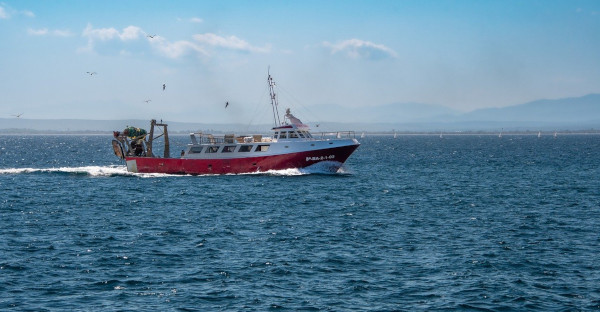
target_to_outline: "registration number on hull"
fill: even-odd
[[[335,155],[331,155],[327,156],[324,156],[306,157],[306,161],[313,161],[330,160],[335,159]]]

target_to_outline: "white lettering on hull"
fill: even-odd
[[[335,159],[335,155],[331,155],[327,156],[323,156],[317,157],[319,156],[313,157],[306,157],[306,161],[318,161],[327,160],[331,160]]]

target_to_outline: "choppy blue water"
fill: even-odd
[[[325,174],[293,170],[249,175],[201,176],[134,175],[126,173],[123,164],[111,153],[110,136],[0,136],[0,311],[112,310],[171,311],[253,311],[276,310],[300,311],[529,310],[600,310],[600,135],[534,136],[426,136],[368,137],[361,139],[362,146],[348,160],[341,174]],[[176,149],[186,143],[187,138],[174,136]]]

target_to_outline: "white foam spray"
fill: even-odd
[[[85,166],[81,167],[70,167],[48,168],[12,168],[0,169],[0,174],[21,174],[44,173],[61,173],[82,174],[92,176],[104,176],[127,175],[132,175],[127,170],[125,166]]]
[[[126,166],[116,165],[112,166],[93,166],[71,167],[45,168],[8,168],[0,169],[0,175],[36,174],[43,173],[64,173],[78,175],[85,175],[95,177],[126,176],[135,176],[145,178],[172,177],[182,177],[191,175],[178,175],[158,173],[136,173],[128,172]],[[245,174],[258,175],[289,176],[297,176],[313,174],[350,174],[339,162],[324,161],[305,168],[294,168],[279,170],[271,170],[260,172],[247,173]],[[202,176],[213,176],[216,174],[207,174]]]

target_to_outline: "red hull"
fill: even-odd
[[[204,174],[235,174],[240,173],[263,172],[270,170],[279,170],[295,168],[304,168],[323,161],[330,161],[339,163],[341,166],[359,145],[357,144],[335,148],[277,155],[257,157],[222,159],[193,159],[171,158],[131,157],[126,157],[128,170],[133,172],[146,173],[187,174],[195,175]]]

